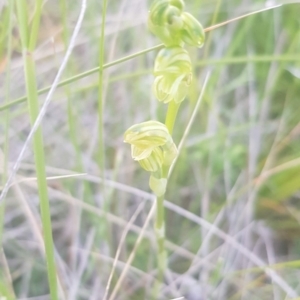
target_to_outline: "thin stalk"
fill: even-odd
[[[6,294],[7,299],[15,300],[16,298],[13,287],[12,282],[13,282],[12,279],[9,267],[6,256],[3,249],[0,248],[0,265],[2,265],[2,266],[0,273],[0,296],[2,291],[4,294],[5,295]],[[5,286],[5,287],[2,288],[2,290],[1,292],[2,275],[3,277],[3,282]]]
[[[18,17],[19,24],[19,32],[23,48],[28,48],[29,35],[28,24],[27,5],[25,1],[23,0],[19,0],[21,1],[17,1],[16,5]]]
[[[51,297],[52,300],[58,300],[57,287],[57,273],[55,264],[52,231],[51,218],[47,185],[45,167],[45,163],[43,139],[41,128],[39,126],[33,138],[33,143],[35,163],[40,203],[41,218],[42,222],[44,243],[45,249],[49,285]],[[34,61],[31,53],[25,51],[23,55],[26,81],[26,86],[28,98],[28,106],[31,124],[33,125],[37,117],[39,112],[38,99],[36,91],[36,84],[35,77],[36,79]]]
[[[158,274],[157,281],[154,287],[154,299],[158,297],[160,287],[163,281],[164,277],[167,267],[167,255],[165,247],[165,216],[164,201],[165,195],[156,198],[156,210],[155,229],[158,251],[158,257],[157,261],[158,267]],[[175,101],[171,101],[168,106],[167,114],[166,115],[165,124],[169,131],[170,135],[172,135],[174,126],[179,108],[181,103],[176,103]],[[162,172],[162,177],[167,179],[168,177],[169,167],[163,167]]]
[[[99,50],[100,48],[99,59],[99,83],[98,106],[99,128],[99,164],[103,175],[104,175],[105,163],[105,157],[104,136],[104,117],[103,113],[104,107],[103,90],[104,84],[104,74],[103,70],[104,62],[105,40],[105,28],[106,16],[107,4],[107,0],[103,1],[102,15],[102,19],[101,32]]]
[[[70,86],[69,88],[68,84],[65,88],[65,92],[68,100],[67,104],[68,124],[71,141],[73,145],[75,153],[76,169],[80,173],[84,172],[83,163],[80,149],[78,140],[77,123],[77,113],[73,107],[72,103]],[[60,0],[60,6],[62,18],[63,28],[63,39],[66,50],[70,36],[67,25],[67,4],[66,0]],[[66,73],[71,75],[72,71],[72,67],[73,65],[71,60],[71,66],[66,68]]]
[[[78,123],[77,112],[76,107],[73,107],[74,105],[71,92],[69,84],[64,87],[67,98],[67,108],[68,126],[71,144],[72,143],[75,154],[75,170],[79,173],[84,173],[83,163],[80,146],[78,139]],[[72,213],[74,216],[73,221],[72,232],[70,238],[73,247],[78,248],[78,244],[79,240],[78,238],[80,230],[82,217],[82,208],[72,207]],[[62,19],[63,33],[63,38],[65,49],[68,49],[68,43],[70,39],[70,36],[67,24],[67,12],[68,14],[67,0],[59,0],[60,10]],[[70,182],[70,186],[69,189],[73,191],[77,189],[80,191],[78,197],[84,199],[91,199],[89,193],[87,193],[88,189],[88,183],[83,181],[83,190],[81,183],[79,188],[77,183]],[[77,256],[74,252],[70,252],[70,270],[76,273],[77,263],[78,265]],[[72,74],[74,64],[72,59],[69,63],[66,68],[66,74]],[[72,297],[69,293],[69,299],[72,300]],[[72,286],[75,284],[73,282]]]
[[[88,76],[96,73],[100,71],[100,69],[104,70],[105,69],[119,64],[127,61],[131,59],[147,53],[156,50],[163,48],[162,44],[155,46],[135,53],[116,60],[112,62],[103,65],[102,68],[99,66],[79,74],[66,79],[61,81],[57,84],[57,87],[61,87],[66,85],[77,81]],[[23,102],[26,101],[27,97],[26,95],[15,100],[10,102],[9,104],[0,106],[0,111],[4,110],[12,106]],[[38,95],[46,93],[50,91],[51,87],[52,86],[49,86],[42,89],[38,90]],[[297,59],[299,58],[300,61],[300,58],[297,55]]]
[[[102,11],[102,17],[101,32],[99,48],[99,71],[98,94],[98,130],[99,134],[98,147],[98,162],[101,176],[103,179],[101,186],[102,201],[103,209],[105,213],[104,218],[101,220],[102,226],[98,226],[98,228],[102,228],[102,230],[98,231],[100,239],[106,240],[109,246],[111,239],[111,234],[109,231],[109,224],[106,213],[108,212],[109,208],[109,203],[107,197],[105,183],[106,174],[105,173],[105,150],[104,127],[104,72],[103,65],[104,67],[105,49],[105,28],[106,20],[107,4],[108,0],[103,0]]]
[[[204,60],[208,57],[210,47],[212,39],[212,34],[208,34],[206,38],[204,52],[203,56]],[[212,19],[211,24],[212,27],[214,25],[216,21],[220,10],[220,5],[221,7],[222,0],[218,0]]]
[[[44,243],[45,249],[47,268],[48,280],[51,298],[53,300],[58,300],[57,279],[57,273],[55,264],[51,220],[50,210],[47,186],[45,167],[45,162],[42,129],[39,127],[34,135],[33,140],[34,155],[40,203],[41,218],[42,222]],[[27,25],[28,24],[27,13],[27,6],[25,0],[17,0],[17,12],[22,43],[25,78],[26,87],[28,102],[28,106],[31,124],[33,125],[39,113],[39,109],[36,77],[35,64],[32,52],[28,50],[29,48],[29,37]],[[34,21],[33,33],[38,30],[39,24]],[[35,16],[34,19],[39,18],[39,16]],[[31,47],[34,46],[32,41]]]
[[[282,55],[268,55],[246,56],[228,57],[218,59],[214,59],[200,60],[195,62],[195,66],[218,65],[234,64],[255,63],[268,63],[276,61],[281,62],[300,62],[300,56],[297,54],[284,54]],[[103,65],[103,70],[141,55],[151,51],[160,49],[164,46],[160,45],[156,46],[136,53],[114,61]],[[66,79],[58,83],[57,87],[61,87],[79,80],[86,77],[99,72],[100,68],[101,67],[97,67]],[[0,106],[0,111],[10,108],[10,107],[21,103],[27,101],[27,96],[23,96],[5,104]],[[38,90],[38,95],[45,94],[52,88],[49,86]],[[149,71],[144,71],[145,74],[151,73],[150,69]]]
[[[158,252],[158,281],[160,282],[162,281],[167,267],[165,243],[165,221],[164,200],[164,194],[163,196],[157,197],[156,200],[156,212],[155,231],[157,240]]]
[[[28,49],[32,52],[35,48],[37,40],[39,29],[40,22],[42,10],[42,7],[43,1],[39,0],[36,0],[35,3],[35,8],[34,17],[32,23],[30,35],[28,43]]]
[[[5,45],[6,36],[8,36],[12,33],[11,32],[7,30],[3,30],[4,28],[8,28],[8,26],[7,24],[9,23],[10,13],[9,7],[7,7],[3,6],[0,12],[1,23],[0,28],[0,59],[2,59],[5,54],[6,50],[5,48],[6,44]]]
[[[170,135],[172,135],[175,122],[179,108],[181,103],[176,103],[175,101],[171,101],[168,106],[168,109],[166,117],[165,124],[169,131]]]
[[[8,59],[6,76],[5,77],[5,102],[8,103],[9,96],[10,92],[10,63],[12,47],[12,36],[11,32],[12,28],[12,16],[14,4],[14,0],[11,0],[8,4],[7,20],[5,24],[6,24],[8,29],[7,44],[7,52],[6,54]],[[3,171],[1,180],[4,184],[7,179],[8,164],[9,142],[9,128],[10,112],[11,111],[7,110],[4,117],[5,121],[5,131],[3,161]],[[2,243],[3,230],[4,220],[5,206],[5,202],[0,203],[0,249],[1,251]],[[1,169],[0,172],[1,174]]]
[[[9,300],[17,299],[16,298],[14,291],[12,280],[9,268],[4,250],[2,245],[4,228],[5,202],[0,203],[0,260],[3,266],[2,273],[0,270],[0,294],[2,294]],[[5,102],[7,103],[10,96],[10,75],[11,77],[10,69],[10,65],[12,49],[12,22],[13,14],[14,0],[11,0],[8,4],[7,13],[5,21],[5,25],[7,29],[7,49],[6,53],[7,59],[7,63],[5,81]],[[2,170],[2,182],[5,183],[7,179],[8,165],[9,141],[9,132],[10,112],[11,111],[7,110],[4,117],[5,121],[5,129],[3,161],[3,168],[0,172],[0,174]],[[0,49],[1,53],[3,49]]]

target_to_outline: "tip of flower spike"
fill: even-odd
[[[183,23],[181,17],[182,10],[184,5],[182,0],[158,0],[153,2],[150,8],[148,19],[148,27],[151,32],[159,38],[167,46],[175,46],[182,45],[182,43],[180,31],[183,27]]]

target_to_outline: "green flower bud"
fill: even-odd
[[[148,26],[150,31],[161,39],[166,47],[181,46],[185,43],[192,46],[202,47],[205,39],[205,33],[202,26],[197,19],[187,12],[183,12],[184,6],[184,2],[181,0],[155,0],[150,8],[148,20]]]
[[[131,144],[131,150],[132,158],[140,163],[141,167],[150,172],[155,172],[161,169],[162,165],[170,165],[173,161],[177,155],[177,149],[167,128],[164,124],[157,121],[149,121],[131,126],[125,133],[124,138],[124,142]]]
[[[182,12],[181,18],[183,22],[183,28],[181,31],[182,35],[181,36],[183,41],[189,45],[191,46],[202,47],[204,43],[205,39],[205,33],[203,28],[196,18],[195,18],[190,14],[186,12]]]
[[[190,86],[192,79],[192,70],[191,61],[189,55],[187,51],[180,47],[171,47],[163,49],[159,52],[155,61],[154,70],[154,76],[156,76],[153,85],[153,92],[156,98],[161,102],[168,103],[173,100],[177,103],[183,101],[186,96],[188,92],[188,87]]]
[[[182,45],[181,32],[183,28],[183,22],[181,16],[184,6],[184,2],[181,0],[157,0],[153,2],[150,8],[148,20],[148,26],[150,31],[161,39],[163,43],[167,46],[175,46]]]

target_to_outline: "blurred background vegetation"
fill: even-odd
[[[188,300],[227,299],[269,300],[300,299],[300,122],[299,111],[300,79],[300,1],[230,0],[186,0],[186,10],[192,12],[206,28],[270,6],[283,5],[230,23],[208,32],[205,46],[201,49],[188,49],[194,63],[194,81],[188,97],[181,106],[174,132],[174,139],[177,144],[181,141],[193,113],[206,76],[210,74],[199,108],[188,132],[170,180],[166,197],[168,271],[159,299],[173,299],[183,297]],[[104,70],[104,131],[105,171],[101,170],[99,143],[98,104],[99,74],[95,72],[57,89],[42,123],[53,232],[58,272],[66,299],[103,299],[118,248],[120,252],[113,275],[108,299],[149,299],[156,272],[156,244],[152,218],[148,227],[142,229],[154,203],[148,188],[148,175],[131,159],[129,146],[123,143],[123,133],[132,124],[152,119],[163,121],[166,107],[158,103],[151,91],[153,65],[157,49],[117,64]],[[20,169],[1,209],[0,218],[0,295],[13,299],[50,299],[42,240],[40,235],[41,223],[33,154],[31,147],[23,159]],[[15,12],[10,13],[7,1],[0,2],[0,162],[1,188],[7,178],[30,130],[26,101],[12,102],[26,94],[19,32]],[[61,64],[81,9],[80,1],[44,1],[35,58],[38,88],[50,87]],[[148,32],[146,25],[149,0],[109,0],[107,10],[105,32],[105,63],[156,46],[160,42]],[[73,52],[62,79],[68,78],[97,67],[99,63],[99,45],[102,9],[102,1],[89,0],[84,18]],[[118,287],[118,281],[125,269],[125,278]],[[135,246],[140,233],[144,236],[139,245]],[[34,12],[34,1],[28,1],[29,8]],[[40,105],[45,99],[45,93],[39,96]],[[135,259],[127,261],[133,251]],[[102,175],[107,179],[103,185]]]

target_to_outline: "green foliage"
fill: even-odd
[[[52,233],[56,267],[66,299],[102,299],[106,288],[109,293],[104,300],[129,299],[150,299],[159,273],[167,269],[166,280],[159,286],[155,299],[176,299],[185,296],[186,300],[202,299],[295,299],[299,298],[300,184],[300,123],[299,119],[300,71],[300,42],[299,3],[294,3],[263,11],[266,1],[209,0],[182,1],[176,0],[142,1],[107,1],[107,11],[102,1],[90,0],[88,4],[86,14],[70,61],[43,121],[37,144],[27,152],[7,197],[5,206],[0,204],[0,224],[4,257],[0,257],[0,296],[8,299],[38,297],[48,294],[47,266],[43,249],[43,239],[48,239],[47,250],[51,249],[49,237]],[[24,101],[31,103],[31,120],[35,119],[62,61],[81,8],[78,2],[58,1],[22,1],[28,10],[19,9],[19,16],[15,7],[0,4],[0,150],[4,157],[0,159],[0,186],[3,186],[29,131],[29,116]],[[141,126],[145,120],[155,120],[158,130],[142,132],[142,145],[125,136],[125,141],[135,147],[132,160],[129,146],[123,143],[125,129],[130,128],[141,138]],[[149,215],[153,197],[148,190],[156,190],[160,209],[155,217]],[[41,192],[49,195],[42,216],[39,211]],[[35,172],[33,152],[45,153],[35,163],[45,174]],[[25,46],[33,53],[25,59],[21,57],[21,37]],[[143,227],[148,218],[159,220],[159,225]],[[52,222],[46,231],[42,227],[48,214]],[[157,36],[153,38],[147,29],[146,13],[150,9],[148,28]],[[230,20],[249,12],[257,13],[235,21]],[[113,269],[114,259],[118,249],[121,253]],[[118,288],[118,283],[123,270],[126,275]],[[11,295],[10,276],[16,296]],[[221,26],[214,29],[213,25],[227,21]],[[164,44],[156,45],[157,37]],[[126,265],[133,250],[133,259]],[[128,230],[123,242],[120,237]],[[24,62],[27,78],[23,76]],[[139,208],[146,199],[148,204]],[[110,286],[108,278],[113,272]],[[115,288],[115,297],[110,298]],[[198,20],[206,26],[204,30]]]

